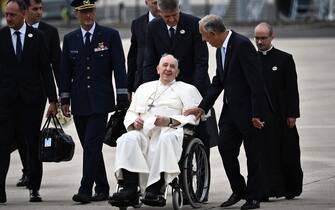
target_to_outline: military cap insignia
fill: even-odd
[[[71,4],[71,6],[75,7],[75,10],[79,11],[82,10],[91,9],[95,8],[95,4],[96,0],[73,0]]]

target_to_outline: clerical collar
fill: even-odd
[[[176,80],[174,80],[171,82],[167,84],[163,84],[159,79],[159,83],[157,83],[161,86],[171,86],[174,82],[175,84]]]
[[[268,55],[266,54],[273,49],[273,44],[269,49],[264,51],[260,50],[258,51],[264,55]]]
[[[147,21],[151,22],[154,18],[155,20],[155,17],[149,10],[149,20]]]

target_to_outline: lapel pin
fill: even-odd
[[[32,32],[31,34],[30,32],[28,35],[29,38],[32,38],[33,36]]]
[[[180,30],[180,34],[185,34],[185,30],[181,29],[183,30]]]
[[[272,69],[274,71],[276,71],[278,68],[275,66],[273,66]]]

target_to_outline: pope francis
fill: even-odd
[[[142,84],[137,90],[134,95],[130,106],[125,117],[124,124],[128,131],[117,140],[115,163],[115,175],[118,180],[123,180],[125,187],[118,192],[113,194],[111,200],[130,202],[138,199],[138,185],[143,191],[145,188],[145,198],[141,201],[152,200],[151,205],[161,206],[165,205],[165,199],[163,195],[165,186],[173,180],[180,173],[178,162],[182,154],[183,132],[183,126],[186,124],[197,124],[198,122],[194,115],[184,116],[183,113],[186,109],[197,107],[202,99],[201,95],[195,87],[186,83],[175,80],[179,72],[177,59],[169,54],[164,54],[161,59],[157,68],[157,72],[160,76],[159,80]]]

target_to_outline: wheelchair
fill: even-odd
[[[172,205],[174,210],[181,210],[184,204],[185,203],[190,205],[194,208],[200,208],[205,201],[207,201],[207,197],[209,192],[210,178],[210,172],[209,161],[207,157],[206,152],[204,145],[200,139],[193,136],[194,132],[194,127],[188,126],[184,129],[183,150],[182,155],[179,161],[179,166],[181,172],[179,176],[172,181],[169,185],[172,189]],[[127,208],[131,206],[134,208],[139,208],[144,204],[141,202],[142,194],[139,190],[138,192],[139,198],[137,201],[130,204],[129,203],[124,205],[120,204],[116,205],[109,201],[111,205],[119,207],[120,210],[127,210]],[[118,193],[123,187],[122,180],[118,180],[117,191]],[[167,198],[168,187],[166,187],[164,197]]]

